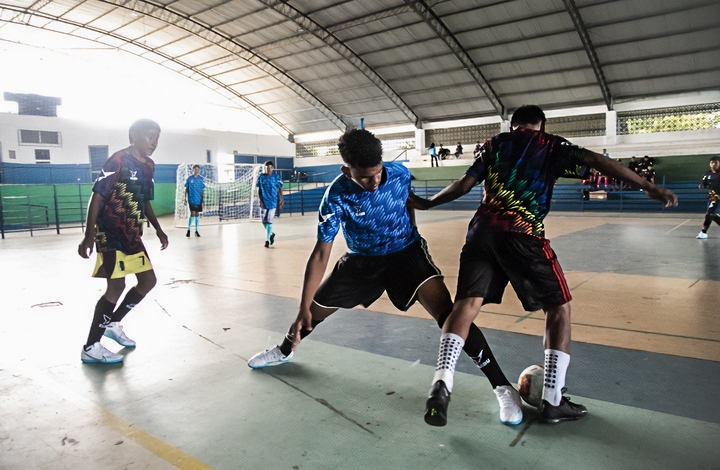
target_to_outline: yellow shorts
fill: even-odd
[[[98,252],[96,263],[92,276],[94,277],[115,279],[124,277],[129,274],[136,274],[152,270],[153,268],[146,252],[144,251],[129,255],[117,250],[116,251]]]

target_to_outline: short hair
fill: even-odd
[[[139,119],[133,123],[130,127],[129,132],[129,139],[131,144],[135,136],[142,132],[150,130],[154,130],[161,131],[159,124],[154,121],[150,119]]]
[[[199,164],[194,164],[192,167],[192,169],[198,168],[199,170],[200,168]]]
[[[355,129],[346,132],[340,137],[338,145],[341,157],[345,163],[353,167],[362,168],[369,168],[374,167],[382,163],[382,144],[378,138],[373,134],[367,130]]]
[[[712,158],[711,156],[710,162],[717,161],[715,162],[720,162],[720,156],[713,156]]]
[[[535,105],[524,105],[517,109],[513,114],[511,120],[511,127],[515,127],[524,124],[536,124],[541,123],[541,130],[544,130],[546,119],[545,115],[541,108]]]
[[[271,166],[274,168],[275,166],[273,161],[267,160],[269,161],[265,161],[263,165],[264,166],[270,165]]]

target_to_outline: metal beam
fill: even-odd
[[[507,119],[507,110],[493,89],[480,70],[463,47],[442,21],[430,8],[423,0],[405,0],[405,3],[415,11],[448,46],[456,57],[463,65],[483,91],[493,106],[495,110],[503,119]]]
[[[344,130],[350,125],[311,92],[294,79],[265,59],[223,34],[206,25],[200,23],[189,16],[176,13],[146,0],[137,0],[130,3],[125,0],[100,0],[100,1],[135,11],[162,21],[191,33],[208,41],[212,44],[228,51],[240,58],[257,67],[292,90],[312,105],[339,129]],[[247,101],[251,106],[274,120],[274,119],[263,110],[260,105]],[[237,92],[221,82],[214,80],[221,87],[236,95],[240,96]],[[181,64],[192,72],[204,75],[204,73],[186,64]]]
[[[420,125],[419,118],[404,101],[380,75],[367,63],[327,29],[323,27],[307,16],[287,3],[282,1],[272,0],[259,0],[270,8],[280,13],[290,20],[294,22],[307,31],[313,34],[342,56],[346,60],[352,64],[359,70],[393,102],[407,117],[417,128]]]
[[[583,44],[586,53],[588,57],[600,88],[606,105],[609,111],[613,109],[613,100],[605,77],[594,47],[574,0],[562,0],[575,26],[577,32]]]

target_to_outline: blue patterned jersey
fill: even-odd
[[[203,191],[205,187],[204,180],[203,176],[194,177],[196,176],[192,175],[187,178],[185,185],[188,193],[188,203],[194,205],[200,205],[202,201],[203,197]]]
[[[341,226],[350,252],[367,256],[379,256],[401,251],[420,238],[416,228],[412,226],[406,204],[410,189],[411,176],[409,170],[400,163],[384,163],[384,180],[375,191],[366,191],[350,178],[343,175],[338,176],[326,191],[320,205],[317,239],[328,243],[333,242]]]
[[[279,190],[283,185],[280,176],[274,172],[269,176],[263,173],[258,176],[257,185],[263,204],[266,209],[274,209],[277,207]]]

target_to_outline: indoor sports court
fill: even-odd
[[[523,423],[513,427],[499,423],[497,402],[484,376],[466,356],[460,359],[446,427],[434,428],[423,423],[422,414],[437,355],[439,328],[418,305],[402,316],[384,296],[368,309],[340,310],[303,341],[291,363],[254,371],[245,362],[255,353],[279,342],[296,314],[304,266],[314,242],[316,216],[284,216],[276,220],[277,241],[270,250],[263,247],[263,231],[256,222],[204,227],[203,238],[189,238],[163,218],[171,243],[163,253],[150,228],[144,237],[158,276],[158,285],[124,322],[126,330],[138,343],[136,350],[108,346],[126,356],[120,365],[81,364],[79,354],[90,314],[105,283],[89,277],[93,262],[76,256],[81,231],[39,235],[15,234],[3,240],[0,255],[2,266],[22,265],[22,274],[3,268],[0,319],[0,405],[3,410],[1,468],[176,468],[321,469],[420,468],[568,468],[599,469],[717,468],[720,415],[716,391],[720,385],[719,272],[717,257],[720,241],[716,233],[703,242],[694,238],[701,217],[693,215],[552,213],[546,220],[548,235],[565,271],[573,296],[573,346],[567,384],[573,400],[589,407],[586,419],[557,425],[539,424],[535,409],[525,405]],[[509,288],[501,305],[487,305],[477,320],[511,382],[530,364],[542,363],[542,312],[525,313]],[[454,294],[458,256],[471,212],[435,210],[418,214],[419,228]],[[337,238],[333,252],[334,260],[344,252],[344,240]]]

